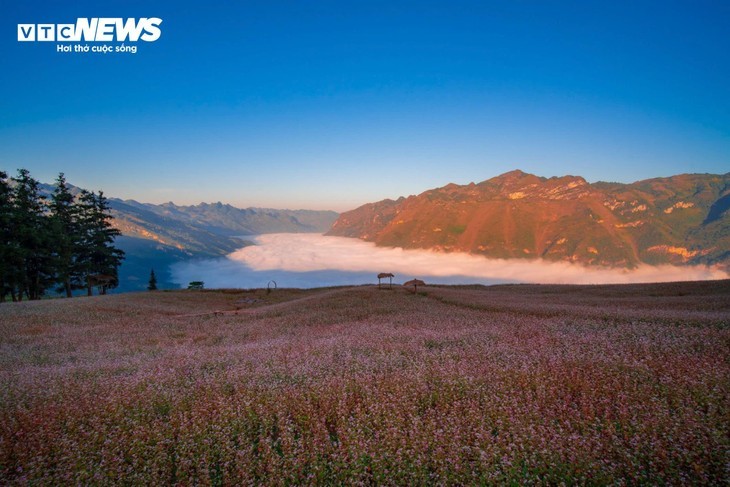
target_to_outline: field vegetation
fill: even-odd
[[[248,485],[356,484],[411,485],[521,484],[574,485],[701,484],[727,485],[730,478],[730,281],[616,286],[428,286],[414,293],[400,287],[389,290],[371,286],[309,290],[191,291],[157,292],[0,304],[0,484]]]

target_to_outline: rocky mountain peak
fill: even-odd
[[[366,205],[342,214],[330,231],[330,235],[357,237],[385,246],[467,252],[498,258],[538,258],[617,267],[634,267],[641,264],[716,264],[730,266],[730,218],[722,216],[730,214],[730,175],[690,174],[626,184],[612,183],[588,183],[583,177],[571,175],[547,178],[515,170],[484,181],[476,185],[448,185],[397,201],[387,200]]]

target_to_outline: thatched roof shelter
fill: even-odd
[[[392,278],[395,277],[394,274],[390,273],[380,273],[377,275],[378,281],[378,285],[379,289],[381,286],[381,279],[385,278],[389,278],[389,288],[392,288]]]
[[[424,286],[426,285],[424,281],[418,279],[414,279],[409,281],[408,281],[403,284],[404,287],[408,287],[413,286],[414,288],[414,292],[417,292],[417,287],[420,286]]]

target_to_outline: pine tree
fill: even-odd
[[[147,289],[150,291],[158,290],[157,285],[157,281],[154,269],[151,269],[151,271],[148,285]]]
[[[108,201],[101,191],[97,194],[83,191],[78,201],[71,194],[63,173],[59,174],[50,202],[46,202],[40,191],[40,183],[30,176],[29,170],[19,169],[17,177],[9,179],[5,172],[0,171],[0,302],[4,300],[9,292],[13,301],[22,301],[23,296],[33,300],[41,298],[47,290],[56,284],[70,298],[73,290],[86,287],[91,295],[93,286],[99,286],[102,293],[118,284],[118,270],[125,253],[113,246],[115,238],[122,234],[111,225],[112,218]]]
[[[19,169],[17,178],[11,178],[15,184],[12,194],[11,226],[13,230],[13,240],[17,245],[12,246],[10,258],[14,269],[14,277],[18,300],[22,300],[23,292],[31,300],[39,299],[53,282],[53,272],[52,265],[53,261],[51,236],[46,221],[44,198],[40,193],[39,182],[30,176],[29,172],[25,169]]]
[[[107,289],[116,287],[118,283],[118,269],[124,257],[124,252],[113,245],[116,237],[121,235],[120,231],[112,226],[109,203],[101,191],[97,194],[83,190],[79,196],[79,205],[80,251],[78,257],[78,270],[85,280],[88,295],[92,295],[94,285],[99,285],[102,294],[106,294]]]
[[[80,240],[78,217],[78,209],[66,182],[64,174],[60,173],[56,181],[56,186],[52,195],[50,207],[51,212],[50,220],[55,249],[55,262],[54,262],[56,281],[60,286],[59,291],[63,291],[67,297],[72,297],[72,290],[84,287],[80,281],[79,274],[76,268],[76,257],[79,252]]]
[[[13,267],[12,253],[13,240],[11,226],[12,211],[11,190],[8,181],[7,173],[0,171],[0,302],[5,301],[6,295],[15,287],[14,276],[17,273]]]

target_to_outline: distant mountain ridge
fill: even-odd
[[[451,184],[408,197],[371,203],[341,214],[327,234],[358,238],[384,246],[467,252],[494,258],[523,258],[570,261],[590,265],[633,268],[640,264],[720,264],[730,268],[730,175],[688,174],[645,180],[629,184],[600,182],[591,184],[579,175],[547,178],[515,170],[477,184],[459,185]]]
[[[122,232],[122,236],[117,238],[117,246],[126,252],[126,257],[120,269],[120,284],[118,291],[145,290],[151,268],[155,270],[160,288],[178,287],[171,280],[168,267],[173,263],[192,258],[214,258],[224,256],[251,243],[243,237],[253,235],[272,233],[325,233],[339,215],[333,211],[299,210],[256,208],[240,209],[228,204],[219,203],[202,203],[190,206],[180,206],[170,202],[161,204],[141,203],[134,200],[124,200],[107,196],[113,218],[113,225]],[[53,185],[41,184],[42,191],[48,196],[54,191]],[[69,185],[72,194],[77,195],[82,189]]]
[[[211,204],[207,203],[191,206],[178,206],[171,202],[160,204],[140,203],[133,200],[122,200],[114,198],[110,200],[116,226],[127,236],[152,240],[184,251],[212,256],[225,255],[242,246],[242,236],[270,233],[322,233],[328,230],[337,217],[338,213],[331,211],[299,210],[284,210],[260,208],[241,209],[220,202]]]
[[[155,268],[161,287],[175,287],[168,270],[171,264],[190,258],[214,258],[223,256],[249,244],[243,237],[250,235],[287,232],[292,233],[325,232],[339,215],[335,211],[285,210],[254,208],[240,209],[224,203],[203,203],[193,206],[179,206],[172,203],[154,204],[111,198],[110,204],[114,218],[114,225],[122,231],[123,237],[118,239],[119,245],[126,252],[127,257],[120,270],[121,289],[125,290],[144,289],[151,268]]]

